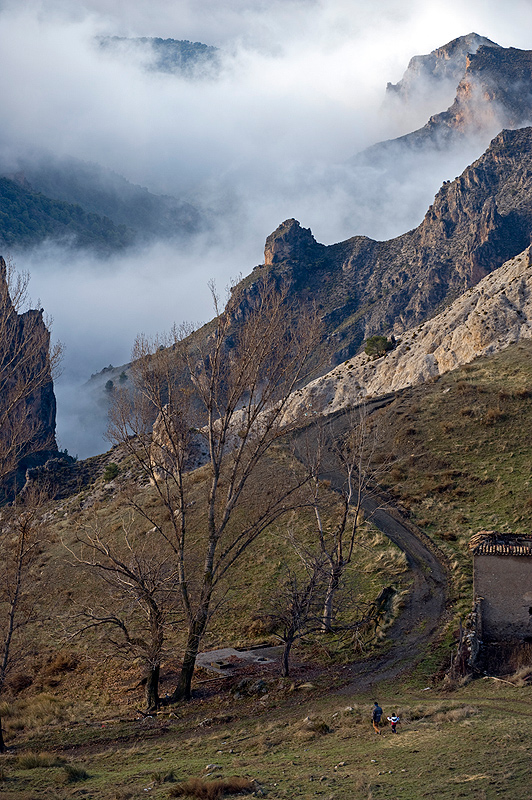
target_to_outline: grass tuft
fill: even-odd
[[[16,763],[20,769],[32,769],[62,767],[66,763],[61,758],[43,753],[37,753],[31,752],[18,756]]]
[[[76,766],[71,764],[65,764],[63,767],[65,773],[66,781],[69,784],[87,780],[90,776],[85,769]]]
[[[169,795],[171,797],[181,797],[198,798],[198,800],[217,800],[225,795],[248,794],[254,791],[255,787],[254,781],[249,779],[234,776],[226,779],[219,779],[208,781],[197,778],[192,778],[179,784],[171,789]]]

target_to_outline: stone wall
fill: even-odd
[[[532,557],[526,556],[496,555],[476,555],[474,562],[474,596],[480,599],[482,641],[486,643],[496,641],[511,641],[532,642]]]

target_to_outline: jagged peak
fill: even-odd
[[[458,37],[424,55],[417,55],[412,57],[402,78],[397,84],[388,83],[386,89],[388,96],[398,96],[407,101],[427,91],[428,87],[436,82],[452,81],[456,87],[465,72],[468,62],[468,56],[478,51],[480,47],[495,48],[501,48],[498,44],[487,38],[473,32],[464,36]]]

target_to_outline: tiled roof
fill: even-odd
[[[501,533],[494,531],[480,531],[472,537],[469,544],[469,548],[474,555],[497,555],[520,556],[532,556],[532,535],[518,535],[505,533]]]

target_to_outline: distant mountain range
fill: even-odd
[[[193,206],[172,196],[153,194],[144,187],[133,184],[121,176],[96,164],[72,158],[59,160],[50,156],[37,159],[20,159],[17,171],[0,177],[0,247],[16,250],[31,247],[51,240],[66,246],[95,249],[101,255],[153,240],[183,239],[195,234],[205,226],[205,217]]]
[[[110,252],[155,239],[184,239],[196,233],[205,226],[205,215],[191,204],[173,196],[154,194],[144,187],[131,183],[124,177],[95,163],[85,162],[75,158],[59,158],[47,153],[22,155],[19,159],[16,169],[4,174],[0,195],[0,246],[17,250],[33,246],[49,239],[78,248],[92,248],[101,253]],[[172,39],[150,38],[100,37],[97,44],[104,51],[145,65],[146,69],[176,74],[192,79],[216,76],[219,65],[219,50],[203,43]]]
[[[58,159],[48,156],[20,161],[21,172],[27,183],[35,190],[47,196],[70,204],[79,205],[88,212],[106,217],[118,226],[125,226],[129,231],[129,241],[144,241],[153,238],[177,238],[197,232],[202,223],[200,212],[190,204],[171,196],[153,194],[144,187],[129,182],[122,176],[95,163],[86,162],[73,158]]]

